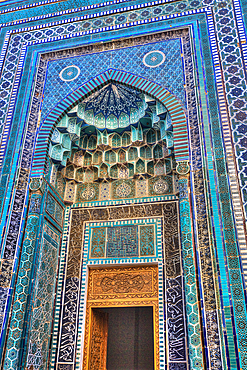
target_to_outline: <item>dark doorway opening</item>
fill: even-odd
[[[106,370],[154,370],[154,348],[153,325],[153,307],[119,307],[117,308],[112,308],[100,309],[99,311],[106,313],[108,317],[107,357],[106,364]]]

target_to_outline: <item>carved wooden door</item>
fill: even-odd
[[[90,348],[89,359],[89,370],[106,370],[107,348],[108,326],[108,314],[98,310],[92,309],[91,332]]]

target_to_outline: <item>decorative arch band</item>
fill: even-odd
[[[158,84],[133,74],[116,70],[110,69],[95,77],[84,84],[61,101],[52,111],[43,122],[38,135],[34,156],[31,177],[43,176],[45,163],[48,151],[49,138],[50,138],[55,125],[64,113],[68,111],[80,101],[92,92],[99,89],[103,85],[109,82],[118,82],[139,90],[150,95],[165,105],[171,116],[173,128],[174,146],[174,152],[176,161],[189,161],[189,156],[188,141],[187,122],[185,113],[179,101],[167,90]]]

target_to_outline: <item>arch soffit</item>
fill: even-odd
[[[49,138],[52,133],[53,128],[63,114],[68,111],[87,96],[107,83],[112,82],[117,82],[134,88],[150,95],[165,105],[169,112],[172,120],[174,141],[174,149],[175,159],[178,161],[189,161],[189,151],[187,125],[186,115],[182,106],[176,97],[175,97],[167,90],[158,84],[133,74],[117,70],[110,69],[88,81],[61,101],[52,111],[43,122],[38,135],[34,156],[32,172],[31,177],[43,176],[45,162],[48,150]]]

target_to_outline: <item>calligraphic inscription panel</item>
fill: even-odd
[[[130,257],[138,255],[138,226],[123,226],[121,227],[112,227],[108,228],[107,238],[108,236],[107,245],[107,257]]]
[[[117,222],[117,225],[112,226],[114,223],[100,223],[96,225],[97,227],[92,227],[89,223],[90,233],[89,231],[90,239],[90,249],[89,258],[95,259],[96,258],[130,258],[135,257],[139,258],[143,257],[156,256],[156,247],[157,225],[160,225],[161,219],[145,220],[139,220],[135,220],[136,225],[126,225],[122,222]],[[94,226],[97,223],[93,223]]]
[[[183,277],[179,276],[173,279],[167,279],[166,296],[168,304],[167,315],[167,328],[168,338],[170,345],[169,358],[170,362],[175,361],[186,361],[186,353],[185,336],[184,313],[182,294],[183,287],[182,284],[182,278]],[[186,364],[183,365],[186,366]]]

